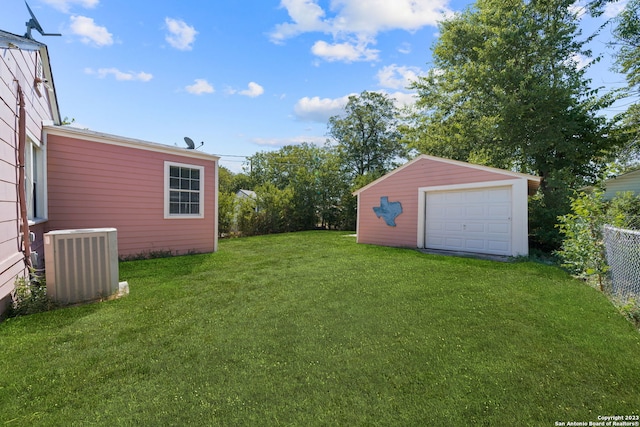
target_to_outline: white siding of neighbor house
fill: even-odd
[[[637,195],[640,195],[640,170],[627,173],[614,178],[611,178],[606,181],[606,190],[604,196],[606,200],[612,199],[617,193],[630,191]]]

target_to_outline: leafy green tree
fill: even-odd
[[[238,201],[236,195],[230,192],[219,192],[218,197],[218,232],[220,236],[229,235],[233,230],[236,217]]]
[[[218,166],[218,191],[220,192],[235,193],[233,186],[234,178],[234,174],[228,169],[222,166]]]
[[[350,96],[343,115],[330,117],[328,125],[328,133],[337,143],[336,147],[345,171],[351,176],[352,180],[359,176],[371,174],[379,177],[395,167],[398,158],[406,156],[406,151],[401,142],[401,135],[398,128],[400,112],[394,104],[394,100],[385,94],[365,91],[358,96]]]
[[[640,87],[640,0],[629,0],[624,9],[617,19],[617,26],[614,30],[614,35],[620,48],[617,54],[617,64],[620,71],[626,75],[629,87],[633,90],[637,92]]]
[[[612,153],[612,139],[607,139],[608,123],[598,112],[610,101],[599,97],[585,76],[586,68],[579,68],[575,59],[578,54],[589,56],[590,52],[585,49],[586,40],[578,40],[580,34],[572,0],[478,0],[472,7],[440,24],[440,37],[433,50],[433,68],[428,75],[419,79],[412,87],[419,91],[418,112],[405,132],[405,141],[410,148],[426,153],[534,174],[541,177],[542,201],[531,214],[538,243],[548,248],[559,245],[559,236],[555,227],[555,217],[568,211],[568,188],[593,183]]]
[[[640,95],[640,0],[629,0],[624,9],[617,19],[617,25],[613,32],[616,40],[614,46],[619,48],[616,54],[616,64],[618,71],[626,75],[627,85],[623,93],[623,97],[634,98]],[[621,154],[620,162],[627,165],[637,164],[640,160],[640,106],[639,102],[633,102],[622,115],[622,120],[615,135],[621,137],[623,141],[624,150]]]
[[[233,183],[234,181],[234,174],[227,168],[219,166],[218,171],[218,232],[220,236],[228,235],[233,230],[237,204]]]
[[[293,191],[290,187],[281,189],[270,183],[256,187],[255,191],[257,196],[256,207],[253,224],[255,228],[255,234],[269,234],[296,231],[292,224],[293,199],[294,195]]]
[[[233,175],[232,190],[236,194],[240,189],[251,190],[254,186],[254,185],[249,175],[242,173],[237,173]]]
[[[338,205],[343,193],[348,191],[348,186],[342,176],[337,156],[333,150],[328,147],[320,147],[307,143],[286,146],[277,151],[256,153],[251,159],[250,177],[256,186],[270,184],[281,190],[288,190],[292,191],[289,223],[290,231],[312,229],[320,225],[328,227],[337,225],[337,217]]]

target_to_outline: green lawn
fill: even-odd
[[[307,232],[221,241],[219,253],[120,263],[120,278],[129,282],[131,295],[122,299],[7,320],[0,325],[0,425],[17,426],[50,425],[305,425],[427,425],[552,426],[556,422],[597,421],[598,416],[639,414],[640,407],[640,335],[602,295],[556,268],[533,263],[505,263],[422,254],[416,251],[354,244],[356,239],[333,232]]]

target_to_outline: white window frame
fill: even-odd
[[[27,206],[27,219],[31,225],[46,221],[48,216],[47,188],[46,153],[46,146],[42,142],[27,130],[25,149],[25,190]]]
[[[205,179],[205,169],[203,166],[173,162],[169,161],[164,161],[164,176],[165,180],[164,187],[164,219],[199,219],[204,218]],[[199,170],[199,188],[198,192],[199,196],[199,214],[176,214],[170,212],[170,193],[172,189],[170,187],[170,171],[171,167],[175,167]]]

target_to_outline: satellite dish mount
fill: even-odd
[[[186,144],[188,149],[196,149],[194,141],[190,138],[188,137],[184,137],[184,140]],[[201,141],[200,146],[196,147],[198,148],[202,147],[204,144],[204,142],[202,142]]]
[[[34,40],[30,30],[34,29],[38,31],[42,36],[62,36],[58,33],[45,33],[43,29],[26,1],[25,0],[25,5],[26,5],[31,17],[31,19],[24,24],[27,26],[27,31],[24,37],[29,39]]]

